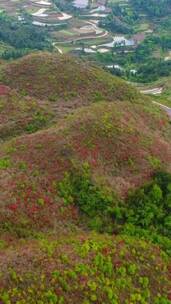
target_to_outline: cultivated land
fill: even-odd
[[[126,46],[135,47],[142,39],[141,35],[136,37],[125,36],[117,30],[113,33],[100,27],[99,23],[111,13],[110,5],[108,5],[106,1],[95,1],[87,6],[75,6],[75,10],[68,12],[67,5],[61,11],[60,6],[51,0],[47,1],[30,0],[18,1],[6,0],[8,1],[1,1],[0,6],[3,9],[8,13],[16,16],[23,21],[23,12],[24,12],[32,16],[35,26],[46,26],[52,29],[52,34],[53,44],[57,50],[62,52],[75,51],[78,53],[82,50],[84,43],[84,50],[86,54],[105,53],[110,52],[116,41],[122,44],[126,42]],[[137,32],[146,34],[147,29],[149,29],[148,24],[147,27],[138,29]],[[118,1],[117,3],[121,5],[128,6],[127,1]],[[129,39],[133,45],[129,45]],[[85,1],[79,1],[84,4]],[[61,26],[65,28],[60,29]],[[73,9],[74,7],[74,1],[73,3]]]
[[[122,80],[85,61],[67,56],[40,52],[9,63],[2,63],[0,67],[0,135],[1,141],[0,156],[0,301],[4,304],[66,304],[70,303],[87,304],[155,304],[171,303],[171,243],[169,215],[170,210],[171,160],[171,128],[170,119],[166,112],[153,102],[153,98],[146,97]]]
[[[31,15],[33,19],[33,23],[36,26],[44,26],[51,27],[52,31],[53,42],[56,47],[60,47],[60,41],[62,44],[62,51],[65,50],[65,43],[71,45],[75,42],[81,40],[91,41],[97,38],[100,42],[103,41],[104,43],[109,36],[108,32],[104,30],[99,28],[97,24],[99,18],[103,17],[105,14],[101,12],[97,12],[97,16],[94,15],[96,10],[91,10],[83,9],[83,12],[81,16],[75,16],[75,14],[62,11],[54,4],[52,0],[46,1],[36,1],[26,0],[21,3],[21,1],[13,1],[10,0],[6,1],[1,1],[0,6],[3,9],[8,13],[18,17],[22,19],[23,11]],[[62,26],[67,29],[58,30],[58,27]],[[97,7],[101,5],[97,2],[94,7]],[[76,48],[72,46],[72,50]]]

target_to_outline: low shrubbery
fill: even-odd
[[[38,112],[34,115],[33,119],[29,122],[25,128],[26,132],[31,133],[33,133],[37,131],[47,125],[48,119],[49,119],[48,115],[43,114],[45,113]]]
[[[43,236],[34,241],[34,249],[31,256],[27,255],[24,241],[19,248],[13,248],[13,260],[7,259],[8,272],[1,276],[0,301],[4,304],[70,304],[74,303],[83,304],[124,304],[170,304],[170,283],[167,270],[168,260],[167,256],[155,246],[143,241],[126,236],[122,238],[114,236],[102,235],[80,232],[82,233],[77,235],[69,234],[67,237],[62,234],[62,239],[54,240]],[[20,258],[17,264],[13,261],[16,250]]]

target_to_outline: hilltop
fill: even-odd
[[[126,99],[130,101],[135,101],[139,95],[136,91],[129,86],[123,81],[116,77],[111,76],[110,74],[95,66],[91,65],[86,61],[82,61],[77,58],[64,55],[62,56],[49,53],[36,53],[24,57],[12,63],[7,64],[3,67],[1,67],[1,81],[13,88],[20,90],[24,93],[38,98],[47,99],[54,101],[58,101],[59,99],[72,100],[81,99],[84,103],[88,103],[89,101],[110,100],[115,99],[122,100]]]
[[[171,246],[170,224],[171,146],[171,126],[168,115],[127,83],[88,63],[72,57],[55,55],[47,53],[39,53],[26,56],[16,61],[2,64],[0,70],[1,77],[0,116],[1,126],[0,173],[0,301],[4,304],[12,303],[66,304],[70,303],[87,304],[122,304],[131,303],[154,304],[170,303],[171,295],[170,264]]]
[[[4,120],[5,111],[8,116],[6,119],[7,126],[2,125],[2,131],[0,131],[0,137],[3,139],[7,138],[9,133],[7,129],[11,130],[11,122],[13,127],[13,135],[26,132],[32,133],[43,127],[46,127],[56,122],[61,118],[66,116],[70,113],[73,113],[75,109],[95,103],[103,101],[110,102],[117,102],[126,100],[132,102],[140,102],[142,98],[139,92],[132,87],[126,84],[124,81],[112,76],[103,70],[91,64],[87,61],[81,61],[74,57],[64,56],[48,53],[39,52],[8,63],[3,62],[0,69],[0,93],[2,104],[6,107],[1,114]],[[28,122],[32,126],[27,126]],[[20,100],[15,103],[14,100]],[[10,102],[6,103],[9,98]]]
[[[8,169],[8,175],[12,169],[13,174],[13,178],[19,180],[20,174],[23,182],[23,173],[28,181],[32,175],[31,181],[34,185],[34,177],[39,183],[42,178],[46,180],[46,186],[48,183],[48,177],[52,183],[63,178],[65,172],[73,167],[73,163],[76,163],[78,167],[85,162],[88,162],[96,177],[102,176],[102,182],[106,179],[107,183],[121,195],[127,193],[128,189],[133,188],[138,185],[142,185],[152,174],[156,168],[164,167],[170,170],[171,153],[170,140],[170,134],[171,127],[166,114],[161,112],[155,105],[137,104],[133,104],[126,101],[122,103],[114,103],[108,104],[104,102],[80,109],[64,120],[60,120],[58,124],[44,131],[40,131],[30,135],[25,135],[14,140],[4,143],[1,148],[1,158],[6,157],[6,151],[10,151],[8,158],[11,164]],[[19,169],[20,162],[24,163],[27,169],[23,171]],[[37,173],[35,177],[34,174],[36,169]]]

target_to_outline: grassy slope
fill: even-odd
[[[57,100],[61,98],[66,100],[70,99],[80,99],[87,103],[91,98],[91,101],[104,100],[111,100],[114,98],[120,100],[125,99],[135,101],[139,95],[139,94],[123,81],[115,77],[114,77],[98,68],[93,66],[89,66],[88,62],[82,62],[75,58],[47,53],[35,53],[37,54],[28,55],[23,58],[2,68],[1,77],[2,81],[14,88],[21,90],[30,95],[33,96],[44,99]]]
[[[2,125],[1,138],[6,139],[10,135],[16,135],[28,131],[32,133],[44,126],[57,122],[60,118],[65,116],[81,106],[85,106],[95,102],[104,101],[119,101],[128,100],[134,102],[139,102],[141,98],[140,94],[124,82],[116,78],[96,67],[92,66],[90,67],[87,62],[82,62],[75,58],[46,53],[37,53],[26,56],[23,58],[8,64],[3,63],[0,70],[1,80],[0,87],[1,104],[6,107],[1,114],[6,120],[6,125]],[[8,93],[2,94],[2,89],[4,85],[8,85]],[[27,128],[27,122],[29,122],[29,115],[31,122]],[[19,101],[15,103],[14,99]],[[6,101],[8,98],[8,106]]]
[[[88,162],[95,180],[98,184],[104,184],[108,186],[117,193],[120,197],[124,197],[130,189],[143,184],[153,173],[158,166],[170,170],[169,164],[171,160],[170,131],[171,127],[166,116],[153,106],[141,105],[137,105],[125,102],[120,104],[116,103],[111,104],[103,103],[97,104],[78,110],[75,114],[60,122],[56,127],[30,135],[26,135],[5,143],[1,146],[0,156],[1,178],[0,176],[1,198],[5,210],[11,208],[12,204],[17,204],[16,208],[22,209],[27,216],[32,218],[32,209],[44,210],[48,207],[55,206],[54,201],[58,201],[57,196],[56,183],[62,179],[66,171],[70,170],[74,167],[79,168],[83,163]],[[48,204],[37,204],[42,200]],[[27,201],[30,205],[24,206]]]
[[[16,91],[4,86],[0,85],[0,139],[2,140],[24,133],[32,133],[45,126],[49,123],[53,116],[52,111],[48,108],[48,104],[43,106],[37,100],[30,97],[26,97],[19,95]]]
[[[49,98],[51,93],[59,95],[61,99],[67,103],[70,95],[76,101],[79,95],[79,102],[76,107],[97,101],[99,102],[76,110],[74,114],[60,121],[50,129],[39,131],[31,135],[26,134],[2,143],[0,151],[0,268],[0,299],[3,304],[15,303],[20,304],[52,304],[56,303],[63,304],[73,303],[84,304],[96,303],[96,304],[169,303],[171,289],[170,274],[170,259],[157,247],[152,245],[147,242],[128,237],[101,235],[86,231],[82,226],[80,214],[74,205],[66,206],[64,202],[59,196],[57,184],[68,170],[80,168],[85,161],[89,163],[94,181],[115,191],[119,197],[124,197],[130,188],[140,185],[149,178],[157,167],[165,168],[170,171],[171,155],[170,135],[171,126],[166,115],[147,100],[143,101],[141,96],[125,83],[93,67],[88,68],[87,63],[82,64],[73,58],[59,57],[43,54],[40,56],[30,55],[4,68],[7,72],[3,78],[4,82],[12,87],[36,97]],[[1,96],[1,101],[4,109],[0,116],[3,123],[14,117],[17,122],[24,115],[32,116],[35,108],[27,104],[32,98],[22,98],[13,91],[12,95]],[[69,88],[74,88],[74,94],[70,94]],[[99,100],[118,101],[112,103]],[[94,89],[97,93],[94,100]],[[10,100],[10,109],[8,104]]]
[[[1,288],[0,297],[6,300],[1,303],[20,303],[27,304],[42,303],[47,304],[64,303],[68,304],[79,303],[85,304],[96,303],[114,304],[121,303],[142,303],[147,304],[170,303],[167,299],[170,293],[171,286],[169,276],[169,263],[168,259],[160,249],[143,241],[136,240],[126,237],[113,237],[75,231],[66,234],[62,233],[57,237],[44,237],[34,240],[20,241],[16,246],[16,239],[11,239],[9,243],[4,243],[1,251],[0,260],[1,271],[5,274],[1,278]]]

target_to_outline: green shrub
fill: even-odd
[[[144,229],[150,229],[151,231],[155,231],[162,235],[171,237],[171,230],[170,232],[171,224],[171,215],[170,217],[171,209],[171,175],[163,172],[158,172],[154,177],[153,181],[151,183],[147,184],[134,192],[129,197],[127,201],[127,222]]]
[[[0,169],[6,169],[10,167],[11,163],[9,158],[1,158],[0,161]]]
[[[31,133],[33,133],[37,131],[47,124],[48,118],[43,114],[39,112],[37,112],[34,116],[31,122],[27,124],[26,129],[25,127],[26,132]]]
[[[95,91],[93,95],[93,101],[95,102],[99,102],[105,99],[102,93],[98,91]]]
[[[87,163],[85,163],[79,173],[74,171],[70,173],[65,175],[64,179],[59,184],[59,190],[60,196],[64,198],[65,203],[68,204],[73,203],[78,206],[81,211],[90,217],[94,217],[101,214],[105,214],[110,209],[108,208],[112,206],[113,198],[112,196],[94,184],[91,178],[90,169]]]
[[[122,215],[124,222],[121,228],[123,234],[126,235],[136,236],[139,238],[147,239],[154,243],[158,244],[167,254],[171,255],[171,189],[171,174],[164,172],[157,172],[154,176],[151,182],[132,192],[126,201],[125,207],[126,208],[122,209],[124,214]]]
[[[84,164],[81,170],[74,170],[71,172],[66,174],[63,180],[59,183],[58,188],[60,196],[62,197],[66,205],[68,204],[72,204],[76,205],[85,217],[89,227],[93,230],[101,232],[116,233],[121,233],[125,235],[131,235],[146,239],[158,244],[171,256],[171,178],[171,174],[163,172],[157,172],[151,182],[132,192],[125,201],[118,201],[114,195],[96,185],[92,179],[90,169],[88,165]]]
[[[122,219],[120,208],[118,206],[118,201],[114,193],[109,193],[108,189],[101,188],[95,184],[91,177],[91,174],[89,166],[86,162],[80,170],[74,170],[70,173],[66,173],[63,179],[58,186],[59,195],[63,198],[65,205],[72,204],[78,207],[81,212],[87,219],[88,224],[90,228],[94,230],[99,231],[113,232],[116,225],[113,223],[119,221]]]

